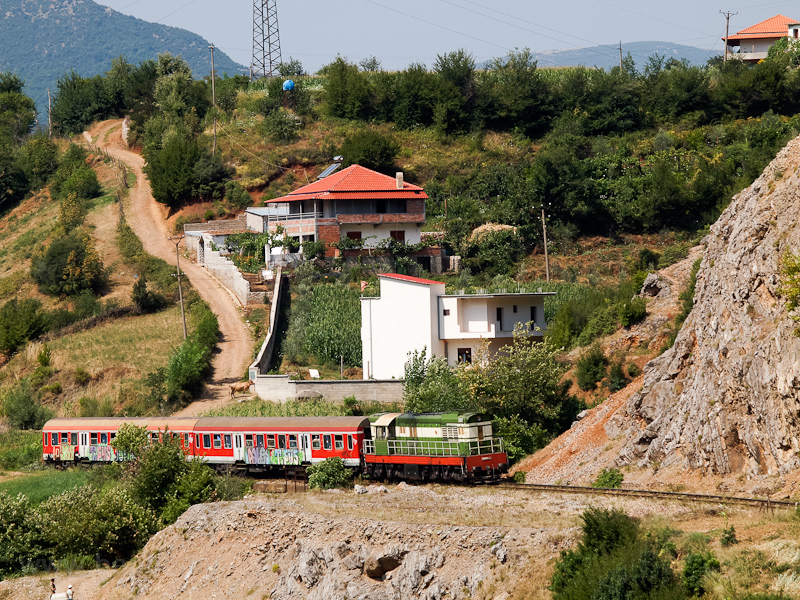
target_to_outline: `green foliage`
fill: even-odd
[[[672,333],[666,344],[667,348],[672,347],[680,329],[693,308],[697,274],[702,261],[702,259],[698,259],[693,265],[687,287],[683,290],[679,296],[680,303],[680,311],[675,320]]]
[[[161,295],[153,292],[147,289],[146,275],[141,275],[134,284],[131,297],[134,304],[141,312],[146,313],[155,312],[165,307],[167,303],[166,299]]]
[[[298,131],[300,124],[294,116],[282,110],[278,109],[270,112],[265,118],[261,126],[265,135],[273,142],[277,142],[290,143],[296,141],[299,135]]]
[[[413,351],[405,365],[405,370],[403,398],[405,406],[409,412],[435,412],[466,409],[470,406],[471,401],[456,370],[449,368],[446,358],[440,357],[427,358],[425,348],[421,351]]]
[[[589,349],[582,352],[576,363],[576,380],[581,390],[587,391],[596,389],[596,384],[605,377],[608,360],[599,344],[593,344]]]
[[[225,185],[225,197],[229,205],[234,209],[243,210],[248,207],[253,206],[254,202],[252,197],[237,181],[228,181]]]
[[[79,295],[84,291],[99,292],[107,283],[107,274],[91,239],[86,236],[71,234],[67,236],[53,241],[44,252],[33,257],[31,268],[31,275],[42,293],[53,295]]]
[[[609,370],[608,379],[609,388],[612,392],[616,392],[624,388],[628,382],[625,376],[622,359],[621,358],[611,362]]]
[[[214,473],[202,460],[193,460],[188,463],[188,467],[178,478],[166,505],[163,510],[162,516],[165,523],[172,523],[192,505],[209,501],[214,493],[216,487]]]
[[[337,59],[325,67],[328,78],[325,87],[325,93],[324,108],[330,116],[346,118],[363,118],[367,116],[369,108],[369,84],[365,75],[359,72],[357,65],[349,63],[341,57],[337,57]]]
[[[156,514],[160,514],[170,500],[179,477],[187,471],[187,465],[183,451],[177,439],[170,439],[169,431],[162,434],[162,440],[151,444],[145,447],[138,456],[135,466],[135,474],[131,482],[131,492],[134,498],[143,505],[153,510]]]
[[[647,315],[645,299],[639,297],[635,297],[631,299],[626,299],[617,304],[617,313],[620,323],[623,327],[628,327],[643,320]]]
[[[5,303],[0,310],[0,352],[10,355],[23,346],[28,340],[36,338],[47,329],[47,313],[43,310],[41,302],[32,298],[26,298],[19,301],[15,298]]]
[[[142,456],[145,449],[149,441],[147,428],[143,426],[139,427],[131,423],[124,423],[118,428],[116,437],[111,441],[111,445],[117,452],[119,456],[130,458]]]
[[[551,434],[544,430],[540,424],[527,422],[517,415],[511,415],[506,417],[497,417],[493,419],[493,434],[503,440],[503,447],[511,464],[515,463],[547,445],[551,438]]]
[[[722,547],[728,547],[738,543],[738,539],[736,537],[735,529],[733,525],[724,528],[720,541]]]
[[[252,481],[244,477],[240,477],[233,475],[229,470],[222,475],[216,475],[213,479],[214,491],[213,495],[214,499],[222,501],[231,501],[240,500],[249,492],[252,487]]]
[[[620,488],[622,484],[624,477],[623,473],[617,468],[603,468],[600,472],[595,480],[592,484],[592,487],[597,488]]]
[[[60,191],[63,196],[74,194],[79,198],[84,199],[89,199],[94,198],[100,194],[101,188],[95,171],[89,167],[81,167],[74,170],[61,186]]]
[[[400,146],[395,140],[376,131],[369,129],[347,136],[343,142],[341,149],[344,166],[355,164],[386,174],[393,174],[395,157],[400,153]]]
[[[627,369],[628,375],[632,378],[636,378],[642,373],[642,369],[636,364],[632,362],[628,365]]]
[[[2,441],[0,445],[0,469],[15,470],[20,470],[34,465],[42,459],[42,437],[38,431],[29,431],[9,430],[3,434]]]
[[[7,418],[10,427],[23,430],[34,429],[41,429],[45,422],[52,417],[52,413],[39,403],[28,379],[24,378],[6,392],[2,401],[2,414]]]
[[[342,459],[338,457],[331,457],[315,465],[312,465],[307,468],[308,479],[310,488],[329,489],[339,487],[345,487],[351,484],[352,476],[352,472],[346,468]]]
[[[705,592],[703,580],[707,573],[720,570],[720,564],[715,555],[712,551],[704,552],[690,553],[686,558],[684,562],[684,569],[681,578],[688,592],[693,596],[700,596]]]
[[[22,148],[21,161],[22,168],[33,187],[38,188],[43,186],[54,172],[57,165],[57,149],[55,144],[43,134],[37,134],[27,140]]]
[[[522,240],[515,230],[508,229],[496,231],[489,231],[477,238],[472,239],[467,246],[464,258],[464,265],[474,272],[483,273],[489,276],[512,274],[516,268],[516,264],[524,252]]]
[[[520,484],[524,484],[526,481],[526,473],[523,471],[516,471],[511,478],[514,483]]]

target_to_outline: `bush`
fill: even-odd
[[[61,195],[66,197],[72,194],[81,199],[89,199],[97,197],[101,193],[101,188],[95,171],[89,167],[82,167],[74,170],[71,174],[61,186]]]
[[[519,484],[524,484],[526,481],[526,473],[523,471],[518,471],[513,474],[512,479],[513,482]]]
[[[703,583],[703,579],[708,572],[720,570],[720,564],[715,555],[712,551],[705,552],[691,553],[685,558],[682,580],[687,590],[692,596],[701,596],[705,591]]]
[[[251,195],[236,181],[228,181],[225,185],[225,197],[231,207],[235,209],[243,210],[253,205],[253,200]]]
[[[367,130],[347,136],[341,146],[341,152],[345,166],[356,164],[386,174],[392,174],[395,158],[400,151],[400,147],[393,138],[385,136],[376,131]]]
[[[608,360],[599,344],[593,344],[590,348],[582,353],[576,363],[576,378],[579,388],[584,391],[594,390],[597,383],[605,377]]]
[[[646,303],[644,299],[639,297],[621,301],[617,306],[617,315],[623,327],[627,327],[644,319],[647,314],[646,307]]]
[[[625,376],[621,359],[612,362],[610,366],[608,378],[609,388],[612,392],[616,392],[624,388],[628,382]]]
[[[43,309],[40,301],[30,298],[19,300],[15,298],[9,301],[0,308],[0,352],[7,354],[13,354],[29,340],[37,337],[45,331],[47,323],[47,314]]]
[[[174,495],[174,488],[179,477],[188,470],[183,451],[177,440],[170,439],[169,432],[165,431],[162,435],[162,440],[144,447],[138,456],[135,473],[131,483],[131,491],[135,499],[145,506],[153,510],[156,514],[160,514],[163,509]]]
[[[73,377],[74,384],[81,386],[85,386],[91,381],[92,377],[87,371],[80,367],[75,370]]]
[[[635,378],[642,374],[642,370],[637,364],[632,362],[628,365],[627,370],[628,374],[631,378]]]
[[[131,298],[134,304],[141,312],[146,313],[155,312],[163,308],[167,305],[166,299],[160,294],[155,293],[147,289],[147,284],[146,277],[144,274],[138,278],[133,287]]]
[[[325,460],[315,465],[312,465],[307,468],[308,479],[310,488],[328,489],[349,486],[352,478],[352,473],[344,464],[341,458],[337,457],[333,457]]]
[[[623,473],[618,468],[604,468],[598,475],[596,479],[592,484],[591,487],[596,488],[620,488],[622,484],[624,477]]]
[[[321,258],[324,256],[326,249],[325,241],[317,240],[319,241],[306,241],[302,242],[303,253],[306,259]]]
[[[48,248],[41,254],[34,256],[31,268],[31,275],[38,285],[41,292],[52,295],[78,295],[84,291],[98,292],[105,286],[107,276],[99,255],[89,237],[72,234],[66,237],[54,240]]]
[[[736,536],[735,529],[733,525],[729,525],[731,526],[724,528],[720,541],[722,547],[728,547],[738,543]]]
[[[40,405],[36,399],[28,379],[22,379],[4,395],[2,406],[2,412],[7,418],[10,426],[14,429],[41,429],[45,422],[52,417],[52,413],[46,408]]]

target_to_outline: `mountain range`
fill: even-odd
[[[118,12],[89,0],[0,0],[0,71],[12,71],[26,81],[25,93],[34,98],[40,113],[40,122],[46,122],[47,100],[47,87],[55,94],[58,79],[73,68],[79,75],[86,77],[102,73],[110,68],[112,59],[122,55],[131,63],[136,64],[166,52],[183,56],[197,79],[211,73],[211,59],[208,41],[196,34],[183,29],[148,22]],[[234,61],[222,51],[216,49],[214,57],[217,75],[247,73],[247,69]]]
[[[583,65],[589,67],[595,67],[609,69],[619,65],[619,47],[615,45],[599,45],[599,46],[538,52],[532,54],[533,58],[538,61],[539,67],[559,67]],[[652,41],[641,41],[622,44],[622,56],[624,57],[629,53],[640,70],[651,56],[658,55],[663,56],[667,59],[674,58],[678,60],[686,59],[690,64],[701,66],[705,64],[709,58],[719,55],[719,51],[705,49],[668,42]]]

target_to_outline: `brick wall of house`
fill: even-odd
[[[337,221],[341,224],[355,224],[366,223],[370,224],[391,223],[420,223],[424,222],[424,214],[420,213],[385,213],[383,214],[373,213],[367,214],[347,214],[337,215]]]
[[[318,227],[318,240],[325,242],[325,256],[330,257],[334,257],[338,255],[338,250],[330,246],[331,243],[339,242],[340,238],[340,229],[338,224],[327,225],[319,224]]]

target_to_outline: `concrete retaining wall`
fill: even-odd
[[[354,396],[358,401],[384,402],[401,402],[403,397],[403,380],[328,380],[294,381],[287,375],[257,375],[254,380],[251,373],[251,377],[255,382],[255,394],[263,400],[283,402],[289,399],[293,399],[302,392],[320,393],[325,400],[339,402],[347,397]]]
[[[283,279],[281,266],[279,267],[276,276],[270,311],[269,324],[268,332],[256,358],[249,368],[249,380],[256,382],[256,387],[258,386],[257,379],[260,377],[268,377],[260,374],[268,372],[276,341],[276,332],[275,327],[277,323],[277,318],[281,300],[282,288],[286,283]]]
[[[242,275],[234,263],[227,258],[221,255],[219,251],[211,250],[209,243],[204,253],[205,255],[204,267],[228,289],[233,292],[242,305],[255,304],[261,304],[265,303],[265,294],[262,292],[255,293],[250,291],[250,284]]]

